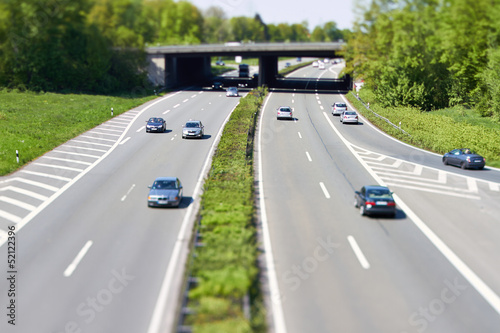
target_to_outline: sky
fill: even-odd
[[[289,23],[287,24],[301,23],[307,20],[309,30],[312,31],[316,26],[325,24],[330,21],[336,22],[339,29],[351,29],[353,24],[354,18],[353,5],[355,0],[299,0],[295,1],[277,0],[188,0],[202,11],[212,6],[216,6],[222,8],[228,17],[240,16],[253,17],[258,13],[261,17],[264,23],[268,24]]]

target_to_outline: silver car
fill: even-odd
[[[237,87],[229,87],[226,92],[226,96],[229,97],[237,97],[239,96],[238,89]]]
[[[177,177],[157,177],[151,187],[149,186],[150,189],[148,197],[148,207],[179,207],[180,203],[182,199],[183,189],[182,185],[180,181]]]
[[[294,119],[293,116],[293,110],[291,107],[287,106],[282,106],[278,108],[277,109],[277,119]]]
[[[358,124],[358,116],[356,112],[354,111],[344,111],[340,116],[340,122],[344,123],[343,124],[347,123],[351,123]]]
[[[332,113],[334,116],[337,115],[341,115],[343,111],[347,111],[347,106],[345,103],[341,102],[335,102],[332,106]]]
[[[188,137],[201,138],[199,139],[203,138],[204,134],[204,126],[201,121],[197,120],[190,120],[186,122],[187,123],[183,126],[182,133],[182,138],[184,139]]]

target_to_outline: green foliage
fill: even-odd
[[[368,86],[372,89],[378,102],[385,106],[408,106],[427,111],[460,104],[467,105],[477,105],[485,115],[497,113],[493,96],[499,95],[495,89],[500,83],[495,71],[498,66],[495,51],[500,40],[500,1],[478,0],[410,0],[406,1],[372,0],[370,7],[362,9],[362,18],[356,25],[354,31],[348,38],[348,46],[345,52],[347,64],[345,71],[358,79],[363,78]]]
[[[195,310],[195,314],[189,317],[187,323],[191,325],[196,332],[241,332],[264,331],[265,323],[258,287],[256,289],[258,270],[256,266],[257,256],[257,246],[253,221],[254,213],[254,183],[252,150],[253,134],[256,124],[256,117],[265,95],[266,91],[259,89],[242,98],[230,118],[223,131],[222,136],[213,159],[208,178],[205,182],[201,205],[199,231],[201,235],[200,241],[203,245],[196,248],[196,255],[190,268],[190,272],[198,281],[197,286],[189,292],[189,305]],[[249,320],[243,316],[243,297],[250,295],[253,317]]]
[[[488,166],[500,166],[500,124],[494,121],[485,119],[470,112],[468,116],[464,110],[456,107],[445,111],[435,112],[423,112],[416,108],[406,107],[383,107],[377,103],[374,95],[367,89],[363,88],[359,93],[364,102],[370,102],[370,109],[389,120],[395,124],[401,123],[401,127],[412,136],[409,137],[377,117],[363,107],[353,94],[348,95],[349,99],[366,118],[389,134],[401,140],[417,146],[426,149],[442,154],[456,148],[467,147],[472,149],[486,158]]]
[[[37,93],[0,90],[0,175],[4,175],[9,173],[67,141],[109,119],[111,107],[113,107],[115,116],[135,107],[155,97],[143,95],[118,97],[71,94]],[[20,164],[16,163],[15,150],[20,151]]]

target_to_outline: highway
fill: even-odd
[[[3,309],[0,332],[157,332],[171,326],[177,303],[175,287],[182,276],[187,247],[197,207],[201,180],[209,165],[209,158],[220,130],[240,98],[227,98],[224,91],[188,90],[173,93],[116,117],[55,149],[17,172],[0,180],[0,213],[2,273],[0,303]],[[158,176],[178,176],[184,185],[184,198],[179,209],[156,209],[147,207],[148,186]],[[189,119],[199,119],[205,124],[205,136],[201,140],[181,138],[182,125]],[[152,116],[164,117],[167,123],[167,131],[163,133],[145,133],[145,121]],[[7,231],[9,226],[16,227],[14,270],[7,267]],[[15,325],[8,324],[6,314],[11,310],[5,309],[13,299],[15,304]],[[10,287],[16,294],[8,296],[7,291]],[[14,279],[14,286],[6,278],[12,275]]]
[[[440,156],[419,150],[389,138],[362,119],[360,125],[343,125],[330,112],[332,102],[345,100],[343,95],[329,93],[279,91],[271,93],[264,106],[258,136],[258,174],[267,246],[265,250],[272,272],[269,283],[272,294],[273,332],[497,332],[500,325],[500,279],[496,265],[500,251],[498,217],[500,206],[500,171],[488,168],[482,171],[465,170],[443,165]],[[183,260],[198,202],[200,184],[217,135],[239,98],[227,98],[224,91],[186,90],[169,94],[119,116],[64,144],[15,173],[0,179],[0,266],[4,275],[0,282],[0,302],[6,314],[0,324],[0,332],[138,332],[157,333],[171,326],[176,303],[174,287],[182,275]],[[354,192],[364,184],[385,183],[397,194],[398,212],[395,219],[362,217],[353,206]],[[155,209],[147,207],[148,187],[157,176],[178,176],[183,183],[185,197],[179,209]],[[181,140],[181,128],[187,119],[200,119],[205,125],[205,137],[200,140]],[[301,77],[335,77],[343,65],[337,63],[322,70],[309,66],[292,74]],[[15,227],[16,263],[12,274],[7,264],[8,226]],[[166,133],[145,133],[145,121],[152,116],[163,116],[167,122]],[[275,109],[282,104],[294,107],[295,121],[276,121]],[[15,302],[16,326],[8,324],[7,306],[13,298]],[[15,297],[8,296],[11,275],[15,276]]]
[[[331,104],[346,100],[342,95],[308,92],[279,91],[271,94],[264,107],[259,134],[259,190],[265,231],[267,264],[275,271],[270,273],[271,303],[275,321],[274,332],[498,332],[500,325],[500,279],[496,264],[500,253],[498,215],[500,208],[500,171],[491,169],[481,171],[465,170],[442,165],[440,156],[422,151],[396,141],[380,132],[363,119],[359,125],[343,125],[331,113]],[[362,217],[353,205],[354,191],[363,186],[377,183],[386,184],[395,192],[399,209],[395,219]],[[338,65],[328,66],[325,71],[310,67],[294,72],[299,77],[334,77],[340,69]],[[275,110],[279,105],[288,105],[294,108],[295,121],[277,121]]]

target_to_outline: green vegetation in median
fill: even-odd
[[[210,332],[266,332],[265,313],[258,280],[256,231],[254,223],[254,185],[253,162],[253,140],[257,116],[266,92],[262,89],[256,89],[241,99],[225,127],[213,160],[211,169],[205,182],[201,205],[199,231],[201,246],[196,247],[194,258],[190,268],[190,275],[196,278],[197,286],[189,291],[188,305],[195,313],[186,318],[185,325],[190,325],[197,333]],[[246,296],[249,300],[247,308],[244,304]]]
[[[421,111],[416,108],[406,107],[381,107],[376,101],[370,89],[362,88],[359,93],[359,97],[363,102],[357,99],[354,93],[349,93],[347,97],[360,113],[385,132],[407,143],[442,154],[456,148],[470,148],[486,158],[487,166],[500,167],[500,124],[492,119],[482,117],[473,110],[466,110],[462,107],[430,112]],[[401,128],[409,134],[409,136],[373,114],[374,111],[398,126],[401,122]],[[364,106],[369,102],[371,112]]]
[[[37,93],[0,90],[0,175],[4,175],[9,173],[67,141],[111,118],[111,107],[115,116],[155,98],[157,96],[134,96],[122,97],[73,94]],[[16,160],[16,150],[19,150],[19,164]]]

